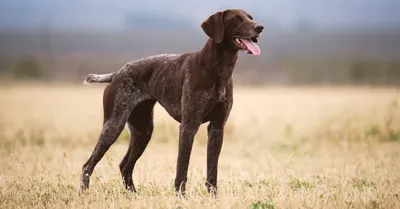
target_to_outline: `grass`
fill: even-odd
[[[118,166],[127,149],[128,131],[124,132],[98,165],[93,175],[89,192],[82,194],[78,193],[80,171],[95,145],[102,124],[102,85],[82,86],[28,84],[30,85],[0,86],[0,208],[239,208],[400,208],[400,100],[394,88],[260,88],[236,87],[235,92],[235,103],[225,131],[225,139],[219,166],[219,196],[215,199],[208,195],[205,187],[206,143],[206,125],[202,126],[196,138],[189,169],[188,199],[180,199],[175,196],[173,186],[177,154],[178,126],[159,105],[156,106],[154,135],[147,149],[138,162],[134,171],[134,182],[138,190],[137,194],[128,193],[122,187]]]

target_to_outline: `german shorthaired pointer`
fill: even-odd
[[[263,30],[263,26],[253,20],[252,16],[244,10],[236,9],[230,9],[223,11],[219,11],[207,18],[200,26],[209,38],[205,45],[200,51],[178,55],[174,54],[163,54],[144,58],[129,62],[116,72],[102,75],[89,74],[83,83],[110,83],[104,90],[103,100],[104,118],[101,134],[92,154],[82,168],[81,190],[85,190],[89,188],[90,177],[96,165],[119,136],[127,122],[130,132],[130,144],[126,154],[119,165],[125,187],[131,191],[136,192],[132,179],[132,175],[135,164],[142,154],[151,138],[153,130],[153,107],[157,101],[169,114],[173,118],[180,123],[179,130],[179,145],[176,171],[175,186],[176,192],[184,195],[189,163],[194,137],[202,123],[209,122],[207,129],[208,133],[207,158],[207,176],[206,185],[209,193],[216,195],[217,185],[217,173],[218,161],[223,141],[224,127],[230,113],[233,101],[232,75],[238,56],[238,51],[242,51],[248,54],[259,55],[260,49],[256,43]]]

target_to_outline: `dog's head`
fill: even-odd
[[[227,9],[229,10],[221,11],[217,12],[206,19],[201,25],[203,30],[211,39],[217,43],[222,43],[227,44],[231,47],[236,50],[241,50],[248,54],[259,55],[261,51],[257,44],[257,39],[261,34],[264,28],[261,24],[253,20],[253,18],[250,14],[243,10],[239,9]]]

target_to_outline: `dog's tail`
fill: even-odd
[[[88,74],[85,79],[83,83],[85,84],[96,83],[110,83],[112,80],[115,74],[115,71],[114,73],[102,74]]]

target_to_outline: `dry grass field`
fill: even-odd
[[[78,192],[81,167],[92,152],[101,128],[102,120],[102,93],[104,85],[87,86],[26,84],[0,87],[0,208],[221,208],[400,208],[400,96],[396,88],[315,88],[253,88],[235,87],[235,101],[227,127],[219,165],[219,197],[210,198],[204,186],[206,162],[206,125],[202,126],[196,137],[189,168],[188,199],[180,199],[175,196],[173,185],[177,154],[178,126],[158,104],[156,108],[155,129],[151,142],[134,170],[134,182],[138,190],[136,194],[126,192],[122,185],[118,165],[128,147],[128,133],[124,132],[98,165],[93,174],[89,192],[84,194]]]

